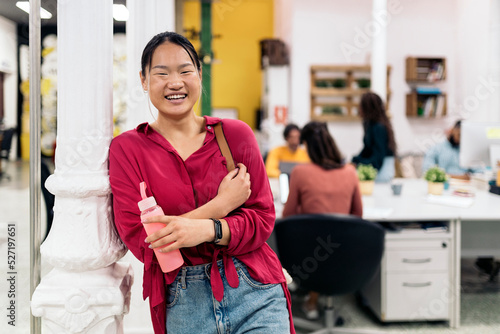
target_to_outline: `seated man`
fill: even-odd
[[[294,124],[290,124],[285,127],[283,135],[287,145],[277,147],[273,149],[268,153],[265,164],[268,177],[279,177],[280,173],[280,169],[279,168],[280,162],[292,162],[305,163],[310,161],[306,150],[300,147],[300,130],[298,126]]]
[[[426,152],[422,166],[422,172],[424,173],[431,167],[436,165],[444,169],[447,174],[454,178],[469,180],[468,170],[460,167],[459,162],[460,134],[461,122],[459,119],[455,124],[449,133],[447,139],[431,148]]]
[[[447,139],[431,148],[425,155],[422,167],[423,172],[435,165],[439,166],[445,170],[447,174],[454,178],[467,180],[469,179],[468,170],[460,167],[459,162],[460,135],[461,131],[461,122],[459,119],[450,131]],[[490,276],[490,281],[493,281],[500,272],[500,261],[495,261],[495,257],[478,257],[475,263],[480,271]]]

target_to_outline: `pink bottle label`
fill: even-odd
[[[155,254],[157,258],[161,268],[164,273],[170,272],[178,268],[184,264],[184,260],[179,250],[169,251],[171,252],[165,253],[159,252],[158,249],[154,249]],[[161,207],[156,205],[147,209],[141,213],[141,221],[146,218],[157,216],[163,216],[164,213]],[[159,223],[149,223],[147,224],[143,224],[144,227],[148,236],[165,227],[165,224]],[[143,181],[141,184],[141,193],[143,200],[147,199],[145,192],[145,184]]]

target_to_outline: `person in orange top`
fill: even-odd
[[[332,213],[350,214],[362,217],[362,204],[358,178],[354,166],[342,163],[342,158],[333,138],[330,134],[325,123],[319,122],[310,122],[302,129],[300,140],[305,146],[312,163],[298,165],[292,171],[290,178],[290,186],[289,195],[282,214],[283,217],[299,214]],[[314,319],[320,317],[317,307],[318,293],[310,292],[303,308],[307,318]]]
[[[277,147],[273,149],[268,153],[265,164],[268,177],[272,178],[273,177],[277,178],[280,174],[280,162],[291,162],[306,163],[310,161],[307,153],[305,149],[300,147],[300,130],[298,126],[294,124],[289,124],[285,127],[283,135],[286,141],[286,145]]]

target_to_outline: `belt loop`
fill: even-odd
[[[186,267],[183,267],[182,270],[181,279],[181,283],[182,289],[186,290],[186,275],[187,271]]]
[[[208,279],[210,280],[211,276],[210,277],[210,272],[212,264],[210,264],[210,263],[206,265],[205,268],[205,273]]]

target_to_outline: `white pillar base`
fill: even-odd
[[[93,271],[81,272],[72,272],[59,268],[54,269],[44,277],[32,297],[31,307],[33,315],[42,318],[43,334],[71,334],[75,333],[96,334],[118,334],[123,333],[123,317],[129,310],[131,286],[133,282],[133,273],[130,264],[117,262],[107,267]]]

